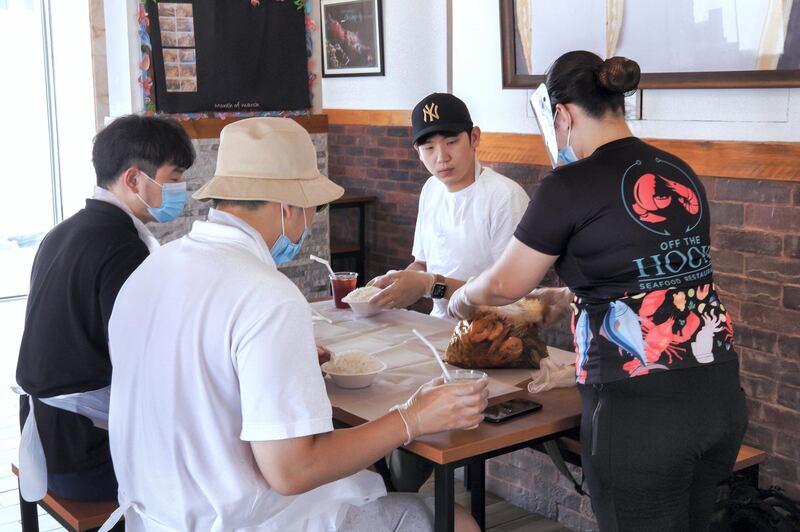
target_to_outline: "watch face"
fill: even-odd
[[[436,283],[433,288],[431,296],[434,299],[440,299],[444,297],[446,290],[446,285],[444,284]]]

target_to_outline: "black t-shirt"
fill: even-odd
[[[51,230],[40,245],[32,269],[30,289],[16,375],[18,384],[34,397],[47,397],[99,389],[111,384],[111,368],[107,340],[107,327],[116,297],[122,285],[148,254],[145,244],[141,241],[130,217],[115,205],[95,200],[87,200],[86,207]],[[35,411],[38,428],[50,473],[65,473],[81,471],[109,461],[108,432],[94,427],[88,418],[46,405],[36,400]],[[21,398],[21,416],[27,416],[27,398]]]
[[[709,230],[709,207],[703,185],[685,161],[631,136],[602,145],[589,157],[553,170],[539,185],[515,233],[516,238],[533,249],[549,255],[558,255],[555,271],[577,296],[575,310],[576,346],[579,356],[577,369],[579,382],[606,382],[659,370],[683,368],[702,363],[726,361],[733,358],[731,322],[713,287]]]

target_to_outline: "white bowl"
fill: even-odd
[[[380,312],[384,309],[377,305],[367,302],[362,302],[348,301],[343,299],[350,307],[353,312],[357,317],[364,318],[372,316]]]
[[[363,294],[364,292],[371,293],[371,298],[380,293],[380,289],[373,287],[362,287],[352,292],[343,298],[342,301],[348,304],[353,312],[358,317],[368,317],[376,314],[382,311],[384,309],[376,304],[372,304],[367,301],[363,301],[354,300],[354,296],[358,297],[360,293]]]
[[[328,374],[336,385],[342,388],[351,389],[357,389],[369,387],[379,373],[385,370],[387,366],[386,363],[374,357],[370,357],[377,363],[376,369],[361,373],[355,374],[338,372],[332,369],[334,364],[333,360],[322,364],[321,368],[324,373]]]

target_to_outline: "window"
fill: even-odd
[[[65,2],[45,0],[0,0],[0,67],[4,73],[4,83],[0,84],[0,101],[3,107],[0,123],[0,145],[3,152],[0,180],[3,203],[0,213],[0,301],[27,296],[31,264],[40,240],[57,222],[81,208],[84,198],[90,196],[94,180],[91,164],[91,141],[95,131],[94,100],[88,2]]]

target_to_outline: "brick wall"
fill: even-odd
[[[761,485],[779,484],[794,498],[800,500],[800,183],[743,180],[703,177],[711,207],[712,222],[713,262],[716,282],[733,317],[742,369],[742,382],[749,398],[750,424],[746,441],[771,455],[761,470]],[[369,207],[367,217],[367,270],[368,278],[392,268],[403,268],[412,260],[411,251],[419,193],[428,175],[410,143],[410,128],[331,124],[329,132],[329,165],[331,178],[346,188],[349,193],[375,195],[379,200]],[[533,451],[522,451],[493,460],[487,468],[488,488],[516,503],[560,521],[574,530],[592,530],[594,526],[588,500],[577,496],[569,484],[560,479],[547,458]],[[491,164],[493,169],[519,182],[530,195],[547,171],[546,167],[511,164]],[[352,241],[356,222],[353,213],[335,213],[331,220],[331,241]],[[547,333],[547,342],[571,350],[571,340],[566,323],[561,328]],[[545,284],[556,283],[552,273]]]
[[[713,256],[715,278],[726,306],[730,307],[734,315],[735,335],[741,362],[742,384],[748,396],[750,419],[747,442],[768,452],[771,456],[762,468],[761,484],[776,484],[785,488],[795,500],[800,498],[800,183],[719,179],[704,179],[711,204]]]

